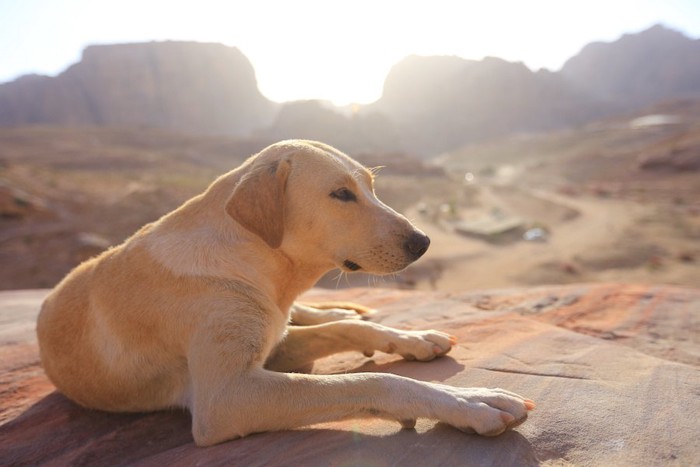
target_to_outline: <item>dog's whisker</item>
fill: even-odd
[[[335,288],[338,289],[340,288],[340,282],[345,274],[345,272],[341,270],[339,270],[338,273],[333,280],[335,281]]]

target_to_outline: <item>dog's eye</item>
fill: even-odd
[[[357,197],[353,192],[346,188],[341,188],[332,192],[331,192],[330,196],[341,201],[348,202],[357,201]]]

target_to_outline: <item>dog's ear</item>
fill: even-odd
[[[250,172],[244,175],[235,188],[226,205],[226,211],[230,216],[248,230],[258,235],[272,248],[277,248],[281,245],[284,230],[285,208],[284,196],[287,180],[290,170],[290,162],[283,160],[274,163],[252,168]]]

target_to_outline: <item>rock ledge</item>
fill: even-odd
[[[397,423],[378,420],[354,420],[317,425],[286,432],[260,434],[208,448],[195,448],[190,433],[190,416],[184,411],[122,415],[81,409],[54,390],[39,366],[33,322],[46,291],[0,292],[0,464],[186,465],[199,464],[262,465],[534,465],[692,465],[700,459],[697,436],[700,426],[695,415],[700,412],[700,289],[613,284],[581,285],[467,292],[462,294],[412,292],[380,289],[312,290],[305,296],[310,300],[353,300],[379,309],[373,320],[401,328],[437,328],[459,336],[460,344],[446,357],[430,363],[409,362],[379,353],[371,359],[352,353],[340,354],[317,363],[315,373],[381,371],[460,386],[495,386],[507,388],[534,399],[539,405],[524,425],[495,439],[472,436],[427,420],[420,420],[415,430],[401,430]]]

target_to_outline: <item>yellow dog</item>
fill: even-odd
[[[455,338],[439,331],[401,331],[358,319],[363,307],[348,304],[345,309],[317,310],[293,302],[332,268],[380,274],[399,272],[426,252],[430,240],[403,217],[375,198],[372,173],[335,148],[313,141],[285,141],[270,146],[234,170],[220,177],[205,192],[153,223],[147,225],[122,244],[78,266],[50,294],[43,305],[37,326],[42,362],[48,376],[62,393],[83,406],[110,411],[148,411],[184,406],[192,412],[194,441],[201,447],[261,431],[280,430],[336,419],[373,416],[396,420],[410,428],[418,417],[431,417],[466,431],[494,436],[524,420],[533,402],[501,389],[459,388],[423,382],[390,374],[309,375],[287,372],[311,365],[314,360],[344,350],[396,352],[409,359],[430,360],[449,351]],[[289,326],[290,315],[299,323],[310,326]]]

